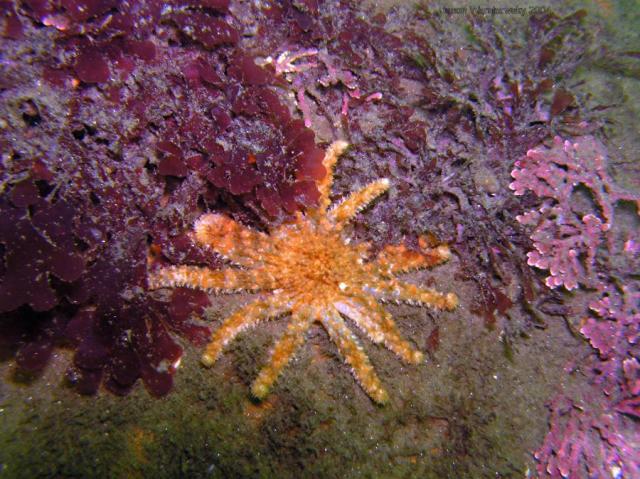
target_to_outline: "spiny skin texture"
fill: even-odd
[[[318,186],[321,194],[318,207],[277,228],[269,235],[246,228],[228,217],[217,214],[205,214],[195,224],[195,239],[231,260],[239,266],[219,270],[190,266],[166,267],[150,273],[149,284],[152,289],[183,286],[220,292],[249,291],[261,292],[259,299],[232,314],[214,334],[202,358],[204,365],[213,365],[226,347],[241,331],[262,321],[290,313],[287,329],[271,349],[269,361],[252,385],[252,393],[259,399],[264,398],[282,370],[305,340],[305,334],[315,321],[322,324],[366,393],[376,402],[385,403],[388,396],[356,336],[347,325],[343,317],[348,317],[375,343],[382,343],[407,363],[418,364],[423,360],[423,354],[402,338],[390,314],[378,303],[377,298],[427,305],[437,309],[453,310],[459,300],[454,293],[444,294],[399,281],[394,275],[413,269],[434,266],[450,258],[449,248],[444,244],[430,249],[424,244],[421,253],[409,251],[403,246],[388,246],[374,260],[369,260],[368,244],[352,244],[342,236],[343,227],[363,208],[388,189],[390,183],[386,178],[375,181],[350,195],[331,209],[329,196],[333,178],[333,168],[339,156],[349,145],[339,140],[330,146],[322,162],[328,173]]]

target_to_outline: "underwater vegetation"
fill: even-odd
[[[493,23],[471,15],[463,28],[450,25],[441,14],[421,3],[372,12],[351,1],[288,0],[279,2],[239,2],[227,0],[0,0],[0,154],[0,358],[14,359],[21,374],[41,375],[57,347],[74,353],[64,381],[82,394],[94,394],[101,388],[122,396],[131,393],[140,379],[151,395],[164,396],[171,391],[187,341],[204,347],[214,330],[202,319],[212,300],[205,292],[183,287],[156,292],[149,284],[148,263],[221,271],[225,259],[191,240],[194,221],[210,211],[256,232],[274,231],[328,199],[336,200],[383,177],[390,180],[387,196],[352,217],[350,235],[356,243],[368,243],[372,257],[394,248],[418,254],[426,236],[430,245],[446,243],[461,262],[454,279],[471,285],[470,309],[491,329],[500,329],[507,355],[514,340],[545,326],[544,315],[581,318],[573,330],[591,344],[593,353],[566,368],[570,375],[581,375],[587,388],[577,397],[567,393],[550,400],[549,433],[536,455],[539,477],[637,476],[633,444],[637,444],[640,393],[637,223],[616,221],[622,208],[637,219],[638,184],[622,189],[607,167],[606,105],[593,106],[570,78],[585,59],[592,41],[583,10],[563,15],[547,10],[528,16],[524,30],[506,35]],[[336,167],[332,190],[320,191],[328,173],[322,163],[326,146],[341,138],[352,145]],[[581,310],[571,302],[576,292],[586,294]],[[429,338],[429,349],[439,347],[437,327]]]

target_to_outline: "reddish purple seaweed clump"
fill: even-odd
[[[274,222],[317,200],[315,181],[323,176],[322,151],[315,143],[315,135],[291,114],[275,87],[279,80],[255,63],[253,54],[239,46],[243,24],[230,14],[227,0],[121,1],[70,0],[62,2],[28,0],[0,4],[4,22],[2,95],[7,121],[0,134],[5,167],[0,176],[7,193],[0,199],[0,343],[2,357],[15,356],[19,367],[36,373],[44,368],[54,347],[63,346],[75,350],[67,378],[81,393],[94,393],[101,384],[114,393],[126,394],[140,378],[152,394],[167,394],[182,354],[176,335],[200,343],[209,337],[209,329],[197,320],[209,304],[206,294],[178,289],[169,296],[147,292],[146,276],[148,260],[217,266],[220,261],[193,245],[185,234],[195,218],[208,208],[222,208],[239,219],[256,224]],[[21,42],[29,42],[32,54],[27,69],[20,60]],[[42,82],[43,93],[34,96],[34,85]]]
[[[5,273],[0,289],[0,311],[10,311],[26,304],[35,311],[46,311],[55,306],[59,300],[50,285],[53,277],[65,282],[72,282],[78,279],[85,267],[84,261],[74,244],[73,237],[69,232],[74,214],[71,206],[63,201],[51,205],[39,198],[35,184],[30,180],[26,180],[13,186],[11,197],[13,205],[5,204],[0,207],[1,214],[0,225],[0,241],[4,246],[4,265]],[[34,212],[29,219],[26,214],[26,206]]]

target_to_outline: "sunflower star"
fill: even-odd
[[[429,249],[423,242],[421,252],[410,251],[402,245],[387,246],[371,261],[367,244],[353,244],[343,237],[343,228],[357,213],[389,188],[389,179],[379,179],[354,192],[330,209],[329,197],[333,179],[333,168],[338,158],[348,146],[346,142],[336,141],[328,149],[322,162],[328,173],[318,186],[320,193],[319,205],[267,234],[247,228],[221,214],[205,214],[195,223],[195,239],[226,257],[236,265],[220,270],[184,265],[161,268],[149,274],[149,288],[186,287],[222,292],[247,291],[262,292],[258,299],[229,316],[214,333],[201,360],[209,367],[214,364],[226,346],[243,330],[270,318],[291,314],[286,330],[271,349],[269,362],[261,371],[252,386],[252,394],[259,399],[264,398],[280,373],[304,341],[306,332],[315,321],[321,323],[367,394],[378,403],[387,402],[388,396],[355,334],[349,328],[342,316],[349,318],[375,343],[382,343],[407,363],[417,364],[423,360],[423,354],[402,338],[390,314],[378,303],[377,298],[423,304],[439,309],[453,310],[459,300],[454,293],[444,294],[397,280],[394,275],[413,269],[434,266],[450,258],[449,248],[444,244]]]

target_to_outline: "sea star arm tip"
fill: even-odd
[[[306,333],[314,320],[307,310],[298,310],[294,309],[289,323],[285,332],[274,345],[271,351],[269,361],[262,369],[252,385],[252,394],[258,399],[263,399],[269,392],[273,384],[284,368],[289,362],[297,350],[304,342]]]
[[[212,356],[209,354],[205,352],[201,357],[201,363],[206,367],[212,367],[215,363],[217,361],[217,357]]]
[[[415,364],[421,363],[424,359],[424,354],[417,350],[407,341],[401,336],[397,327],[390,314],[375,301],[377,300],[367,297],[355,299],[349,299],[339,302],[334,305],[338,311],[350,319],[375,343],[383,343],[385,347],[394,353],[406,363]]]
[[[388,401],[388,395],[375,372],[373,367],[358,340],[351,330],[347,326],[337,310],[333,310],[325,314],[322,318],[322,323],[344,359],[351,367],[352,373],[364,390],[372,399],[378,403],[383,404]]]
[[[370,283],[364,288],[382,299],[389,299],[404,302],[411,304],[419,303],[437,309],[450,311],[456,308],[459,302],[457,295],[450,293],[444,294],[430,288],[422,288],[413,284],[397,280],[392,278],[386,281],[380,281],[372,277]]]
[[[222,255],[239,264],[247,266],[254,266],[258,261],[259,255],[270,248],[269,238],[263,233],[247,228],[234,220],[222,214],[209,213],[201,216],[196,222],[194,226],[195,237],[196,241],[203,245],[211,248]]]
[[[407,248],[403,243],[399,245],[388,245],[380,252],[376,258],[376,263],[384,270],[391,274],[396,274],[424,268],[429,268],[445,262],[449,260],[452,255],[448,246],[443,244],[433,248],[424,247],[419,251],[413,251]]]
[[[319,208],[320,211],[325,212],[330,204],[330,197],[333,180],[333,173],[334,167],[338,159],[347,149],[350,144],[342,140],[336,140],[327,149],[323,161],[323,165],[326,169],[326,173],[324,178],[318,182],[318,189],[320,193]]]
[[[444,305],[443,309],[450,311],[456,309],[459,304],[459,299],[457,295],[453,293],[449,293],[445,295]]]
[[[383,178],[372,182],[363,188],[352,193],[345,199],[328,212],[329,219],[333,221],[338,229],[354,217],[357,213],[363,209],[379,196],[386,192],[390,186],[390,180]]]

